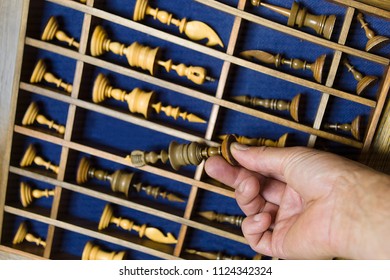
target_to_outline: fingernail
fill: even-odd
[[[257,222],[261,221],[261,213],[257,214],[253,217],[253,219],[256,223]]]
[[[235,143],[232,143],[232,148],[237,150],[240,151],[245,151],[249,149],[249,146],[241,144],[237,142],[233,142]]]

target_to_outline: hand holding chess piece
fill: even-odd
[[[23,207],[27,207],[32,203],[34,199],[39,199],[44,197],[49,198],[50,196],[54,196],[54,190],[44,189],[46,190],[32,189],[31,186],[24,182],[20,182],[20,200],[23,206]]]
[[[365,29],[366,36],[368,40],[366,44],[365,50],[368,52],[377,50],[384,46],[386,44],[390,42],[390,39],[386,37],[378,35],[375,34],[373,30],[368,27],[368,23],[364,21],[364,16],[360,11],[357,16],[357,18],[361,24],[361,28]]]
[[[155,9],[149,6],[149,0],[137,0],[134,11],[133,18],[134,21],[142,21],[146,15],[151,16],[155,19],[159,20],[162,23],[168,25],[172,24],[178,27],[180,32],[185,34],[192,40],[197,41],[205,39],[208,39],[207,46],[212,46],[219,45],[222,47],[224,46],[221,40],[215,31],[211,27],[204,23],[199,21],[189,21],[185,18],[181,19],[181,20],[173,18],[173,15],[165,11],[163,11],[157,8]]]
[[[88,241],[84,247],[82,255],[82,260],[122,260],[126,257],[126,253],[125,251],[115,252],[116,251],[109,252],[103,251],[98,245],[94,245],[91,241]]]
[[[72,46],[79,50],[80,45],[75,39],[70,37],[64,32],[60,30],[59,29],[59,25],[57,20],[56,17],[52,16],[49,20],[42,34],[41,39],[44,41],[50,41],[54,39],[54,36],[57,40],[68,43],[69,46]]]
[[[57,174],[58,174],[59,170],[59,167],[55,165],[48,161],[45,161],[42,157],[38,156],[37,157],[37,153],[36,149],[33,144],[30,144],[24,154],[20,162],[20,166],[22,167],[26,167],[30,166],[34,163],[39,166],[43,166],[46,170],[50,170]]]
[[[19,227],[16,233],[12,242],[14,245],[17,244],[21,243],[25,240],[29,242],[35,243],[38,246],[46,247],[46,242],[40,238],[35,236],[28,232],[27,224],[24,222],[22,222]]]

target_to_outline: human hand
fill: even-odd
[[[208,175],[235,189],[236,199],[240,207],[247,217],[242,224],[243,233],[249,244],[256,251],[265,255],[287,259],[323,259],[336,257],[349,258],[390,258],[390,177],[368,168],[356,162],[328,153],[301,147],[285,148],[249,147],[234,143],[231,147],[232,154],[241,166],[231,166],[220,156],[208,158],[205,168]]]

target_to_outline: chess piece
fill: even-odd
[[[366,88],[367,88],[372,85],[376,82],[378,78],[374,76],[364,76],[353,67],[346,58],[345,60],[344,58],[343,63],[348,69],[348,72],[351,72],[356,80],[358,81],[358,83],[356,87],[356,91],[359,96]]]
[[[234,142],[236,142],[236,137],[233,135],[228,135],[219,147],[210,147],[196,142],[192,142],[188,144],[179,144],[173,140],[170,144],[167,152],[163,150],[159,154],[152,152],[147,153],[139,150],[134,151],[126,157],[134,166],[141,167],[147,164],[153,164],[160,160],[165,163],[169,160],[171,165],[174,170],[179,170],[182,166],[189,165],[199,165],[204,160],[215,155],[220,155],[233,166],[238,164],[230,152],[230,145]]]
[[[210,252],[205,252],[199,251],[192,249],[186,249],[185,252],[192,254],[194,254],[200,256],[209,260],[245,260],[245,259],[238,256],[228,256],[223,254],[223,252],[216,252],[218,253]]]
[[[246,145],[253,146],[257,146],[278,147],[285,147],[288,137],[288,133],[282,135],[278,140],[274,141],[270,139],[262,138],[250,138],[243,136],[236,136],[237,140],[237,142]],[[222,135],[219,137],[222,141],[223,140],[225,139],[227,135]]]
[[[220,223],[227,223],[240,227],[245,217],[243,216],[232,216],[214,212],[212,211],[202,211],[204,212],[199,212],[199,215],[211,221],[216,221]]]
[[[55,84],[57,88],[62,87],[66,92],[71,93],[73,88],[71,84],[64,83],[62,80],[56,77],[51,73],[47,71],[47,67],[45,63],[41,58],[37,63],[32,74],[30,79],[30,83],[39,83],[43,80],[47,81],[46,82]]]
[[[110,182],[111,188],[113,192],[119,192],[125,194],[128,198],[130,191],[130,186],[139,193],[142,191],[156,199],[160,197],[164,199],[175,202],[183,202],[185,201],[173,194],[162,190],[158,187],[147,186],[138,181],[138,183],[134,182],[134,173],[128,173],[121,170],[118,170],[111,174],[106,171],[102,170],[98,170],[91,166],[90,160],[84,157],[80,161],[77,172],[76,178],[77,184],[82,184],[86,182],[91,178],[95,178],[99,180],[106,181]]]
[[[87,1],[88,0],[80,0],[80,2],[85,4]]]
[[[224,46],[221,40],[218,36],[216,32],[209,26],[202,22],[198,21],[189,21],[185,18],[181,19],[181,20],[173,18],[173,14],[171,14],[165,11],[162,11],[157,8],[155,9],[149,6],[149,0],[137,0],[134,11],[133,18],[134,21],[140,21],[144,19],[146,15],[151,16],[155,19],[159,20],[162,23],[168,25],[172,24],[179,28],[180,33],[183,33],[192,40],[197,41],[202,40],[208,38],[207,46],[219,45],[222,47]]]
[[[290,10],[285,8],[265,3],[261,0],[251,0],[252,6],[262,6],[280,14],[289,18],[288,19],[287,25],[291,27],[296,26],[300,28],[304,27],[308,27],[316,31],[317,34],[319,34],[327,39],[331,38],[336,20],[336,15],[325,16],[327,15],[315,15],[308,13],[307,8],[301,8],[299,4],[294,1]]]
[[[90,49],[92,56],[99,56],[109,51],[121,56],[125,55],[131,67],[138,67],[144,70],[148,70],[152,76],[155,74],[157,66],[161,66],[165,68],[167,72],[174,70],[180,76],[186,76],[188,79],[197,84],[202,84],[206,81],[214,81],[214,79],[208,76],[206,69],[202,67],[188,66],[181,64],[177,65],[173,64],[172,60],[164,61],[160,60],[160,48],[158,47],[153,49],[147,46],[144,46],[136,42],[127,47],[123,44],[116,42],[111,42],[107,33],[102,26],[97,26],[94,31],[92,36]]]
[[[107,98],[113,98],[118,101],[127,102],[130,112],[142,114],[147,119],[153,109],[157,114],[164,112],[169,117],[176,119],[181,118],[190,122],[206,123],[204,122],[206,121],[191,113],[185,112],[181,112],[181,107],[163,106],[161,102],[154,103],[155,95],[153,91],[149,92],[146,92],[138,88],[133,89],[130,93],[118,88],[113,88],[105,75],[99,74],[94,82],[93,93],[93,103],[99,103],[103,101]]]
[[[42,34],[41,39],[44,41],[50,41],[54,39],[54,36],[57,40],[68,43],[69,46],[72,46],[78,49],[79,49],[80,45],[75,39],[70,37],[64,32],[60,30],[59,29],[59,24],[57,20],[53,15],[49,20]]]
[[[339,130],[350,132],[355,139],[360,140],[360,132],[361,118],[362,117],[358,116],[351,122],[353,123],[337,124],[325,124],[324,128],[325,127],[327,129],[332,129],[336,131]]]
[[[27,183],[21,182],[20,185],[20,200],[23,206],[23,207],[27,207],[32,203],[34,199],[39,199],[43,197],[49,198],[50,196],[54,196],[54,190],[45,189],[45,190],[32,189]]]
[[[297,94],[292,100],[291,103],[283,100],[271,99],[263,99],[254,97],[244,96],[238,96],[232,97],[232,99],[244,105],[248,105],[252,107],[261,107],[268,108],[272,110],[284,111],[288,111],[293,119],[297,122],[299,122],[299,106],[301,94]]]
[[[170,233],[168,233],[165,236],[161,231],[156,228],[149,227],[145,224],[141,225],[135,225],[133,221],[119,217],[114,217],[112,205],[108,204],[104,208],[99,224],[98,229],[101,230],[107,228],[111,222],[117,226],[129,231],[133,230],[138,232],[140,239],[144,236],[149,239],[156,242],[166,244],[176,244],[177,242],[176,238]]]
[[[357,16],[357,18],[360,22],[361,26],[365,31],[366,36],[368,40],[366,44],[365,49],[367,52],[373,51],[379,49],[389,42],[390,39],[386,37],[374,34],[376,33],[368,27],[368,23],[364,21],[364,16],[363,14],[359,12]]]
[[[293,69],[298,70],[302,69],[303,70],[308,70],[312,71],[314,79],[318,82],[322,83],[323,68],[325,63],[326,58],[325,54],[318,57],[314,63],[310,63],[297,59],[289,59],[283,58],[281,54],[274,55],[263,51],[257,50],[248,50],[240,53],[241,56],[245,58],[250,60],[250,59],[254,58],[262,62],[269,64],[274,64],[278,69],[282,65],[289,65]]]
[[[24,222],[22,222],[19,227],[15,235],[12,243],[15,245],[21,243],[25,240],[29,242],[33,242],[34,243],[38,246],[46,247],[46,242],[44,241],[40,238],[35,236],[28,232],[27,224]]]
[[[30,144],[24,154],[21,161],[20,162],[20,166],[22,167],[26,167],[31,166],[33,162],[34,163],[39,166],[43,166],[47,169],[45,170],[50,170],[57,174],[58,174],[59,170],[59,167],[55,165],[51,164],[51,162],[45,160],[39,156],[37,156],[37,152],[33,144]]]
[[[124,251],[115,252],[115,251],[111,252],[107,252],[100,249],[100,246],[96,245],[94,245],[91,241],[87,242],[84,248],[82,255],[82,260],[122,260],[126,257],[126,252]]]
[[[31,103],[26,111],[24,116],[22,120],[22,124],[25,125],[31,125],[36,121],[40,124],[48,126],[51,129],[55,129],[58,133],[63,134],[65,133],[65,127],[61,125],[55,124],[53,120],[49,120],[44,116],[40,114],[39,115],[39,110],[38,106],[35,102],[31,102]]]

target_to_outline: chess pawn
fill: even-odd
[[[208,76],[205,67],[187,66],[183,64],[175,65],[171,60],[165,61],[159,60],[160,54],[160,48],[158,47],[153,49],[147,46],[144,46],[136,42],[127,47],[123,44],[116,42],[111,42],[107,33],[102,26],[97,26],[94,31],[92,36],[90,49],[92,56],[99,56],[110,51],[121,56],[126,56],[128,62],[131,67],[138,67],[144,70],[148,70],[152,76],[155,74],[157,66],[161,66],[165,68],[167,72],[174,70],[180,76],[184,76],[196,84],[202,84],[206,81],[214,81],[214,79]]]
[[[351,72],[356,80],[358,81],[358,83],[356,87],[356,91],[359,96],[366,88],[367,88],[371,85],[372,85],[376,82],[378,78],[374,76],[364,76],[359,72],[349,63],[347,59],[343,59],[343,64],[348,68],[348,72]]]
[[[130,193],[130,187],[133,187],[139,194],[142,190],[148,195],[154,197],[156,200],[159,196],[164,199],[168,199],[170,201],[179,202],[183,202],[185,201],[173,194],[163,191],[158,187],[146,186],[141,183],[134,183],[134,173],[128,173],[121,170],[118,170],[111,174],[107,172],[102,170],[98,170],[92,167],[90,162],[87,158],[83,157],[80,162],[77,171],[76,180],[78,184],[82,184],[88,181],[89,178],[95,178],[102,181],[106,181],[110,182],[111,188],[113,192],[119,192],[125,194],[127,198]]]
[[[64,32],[60,30],[59,29],[59,25],[57,20],[53,15],[49,20],[42,34],[41,39],[44,41],[50,41],[54,39],[54,36],[57,40],[68,43],[69,46],[72,46],[78,49],[79,49],[80,45],[75,39],[70,37]]]
[[[228,223],[239,227],[241,226],[244,219],[244,216],[231,216],[211,211],[202,211],[204,212],[199,212],[199,215],[211,221],[216,221],[220,223]]]
[[[172,24],[179,28],[180,33],[183,33],[192,40],[197,41],[202,40],[208,38],[207,46],[219,45],[222,47],[224,46],[221,40],[213,29],[204,23],[199,21],[190,21],[188,22],[186,18],[181,19],[181,20],[173,18],[173,15],[165,11],[162,11],[157,8],[155,9],[149,6],[149,0],[137,0],[134,11],[133,18],[134,21],[142,21],[145,17],[145,15],[152,16],[153,18],[158,20],[162,23],[168,25]]]
[[[366,36],[368,40],[366,44],[365,50],[368,52],[373,51],[382,47],[389,42],[390,39],[386,37],[378,35],[375,35],[375,32],[368,27],[368,23],[364,21],[364,16],[363,14],[359,12],[357,16],[357,18],[360,22],[361,26],[365,31]]]
[[[250,59],[254,58],[262,62],[269,64],[274,64],[278,69],[282,65],[287,65],[291,68],[297,70],[310,70],[313,74],[314,79],[318,82],[322,83],[323,68],[326,60],[326,54],[322,55],[316,59],[314,63],[310,63],[297,59],[289,59],[283,58],[281,54],[274,55],[263,51],[257,50],[248,50],[240,53],[241,56],[245,58],[250,60]]]
[[[138,88],[133,89],[130,93],[118,88],[113,88],[105,75],[99,74],[94,82],[93,93],[93,103],[99,103],[103,101],[107,98],[113,98],[118,101],[127,102],[130,112],[142,114],[147,120],[152,110],[153,110],[157,113],[164,112],[169,117],[176,119],[181,118],[190,122],[206,123],[205,121],[194,114],[190,114],[187,112],[181,112],[181,108],[177,107],[175,108],[171,106],[164,106],[159,102],[154,104],[154,99],[155,95],[153,91],[149,92],[145,92]]]
[[[278,147],[285,147],[288,137],[288,133],[287,133],[283,135],[278,139],[279,140],[274,141],[270,139],[262,138],[250,138],[243,136],[236,136],[237,140],[238,143],[251,146],[257,146]],[[225,139],[227,135],[222,135],[219,137],[222,141],[223,140]]]
[[[176,244],[177,242],[176,238],[170,233],[164,235],[161,231],[156,228],[149,227],[145,224],[141,225],[136,225],[133,221],[119,217],[114,217],[113,209],[111,205],[107,204],[104,209],[99,223],[98,229],[100,230],[104,229],[108,227],[110,223],[112,223],[121,228],[130,231],[134,230],[134,231],[138,232],[140,239],[144,236],[151,240],[159,243],[168,244]]]
[[[42,166],[46,168],[46,170],[50,170],[57,174],[58,174],[59,170],[59,167],[55,165],[48,161],[45,161],[42,157],[38,156],[37,157],[37,152],[33,144],[30,144],[26,151],[25,152],[20,162],[20,166],[22,167],[26,167],[31,166],[33,162],[34,163],[39,166]]]
[[[28,232],[27,224],[24,222],[22,222],[19,227],[16,233],[12,242],[15,245],[21,243],[25,240],[29,242],[35,243],[38,246],[46,247],[46,242],[44,241],[40,238],[35,236]]]
[[[102,250],[99,245],[94,245],[91,241],[87,242],[84,248],[82,255],[82,260],[122,260],[126,257],[126,253],[125,251],[115,252],[116,251],[111,252],[107,252]]]
[[[353,123],[337,124],[325,124],[324,128],[325,127],[327,129],[334,129],[335,131],[340,130],[350,132],[355,139],[360,140],[360,132],[361,118],[362,117],[358,116],[351,122]]]
[[[304,27],[308,27],[316,31],[317,34],[319,34],[327,39],[331,38],[336,20],[336,15],[325,16],[327,15],[315,15],[308,13],[307,8],[300,8],[300,5],[294,1],[292,6],[290,10],[288,9],[265,3],[260,0],[251,0],[252,6],[258,6],[260,5],[280,14],[284,16],[288,17],[287,25],[293,27],[293,26]]]
[[[199,251],[192,249],[186,249],[185,252],[192,254],[194,254],[200,256],[209,260],[245,260],[245,259],[238,256],[229,256],[225,255],[221,252],[213,253],[215,252],[205,252]]]
[[[43,197],[49,198],[50,196],[54,196],[54,190],[45,189],[45,190],[32,189],[27,183],[21,182],[20,185],[20,200],[23,206],[23,207],[27,207],[32,203],[34,199],[39,199]]]
[[[37,63],[32,74],[30,79],[30,83],[39,83],[43,80],[44,80],[49,83],[56,84],[57,88],[62,87],[66,92],[71,93],[73,88],[71,84],[64,83],[60,78],[55,77],[52,73],[48,72],[47,71],[47,67],[45,63],[41,58]]]
[[[22,120],[22,124],[25,125],[31,125],[36,121],[40,124],[46,125],[47,126],[51,129],[55,129],[58,133],[63,134],[65,133],[65,127],[61,125],[57,124],[55,124],[53,120],[49,120],[44,116],[40,114],[39,115],[39,110],[38,105],[34,102],[32,102],[29,106],[25,113],[25,114]]]
[[[254,97],[244,96],[236,96],[232,99],[242,104],[251,106],[252,107],[261,107],[268,108],[272,110],[284,111],[288,111],[293,119],[297,122],[299,122],[299,106],[301,95],[302,94],[298,94],[292,99],[291,103],[283,100],[271,99],[263,99]]]

